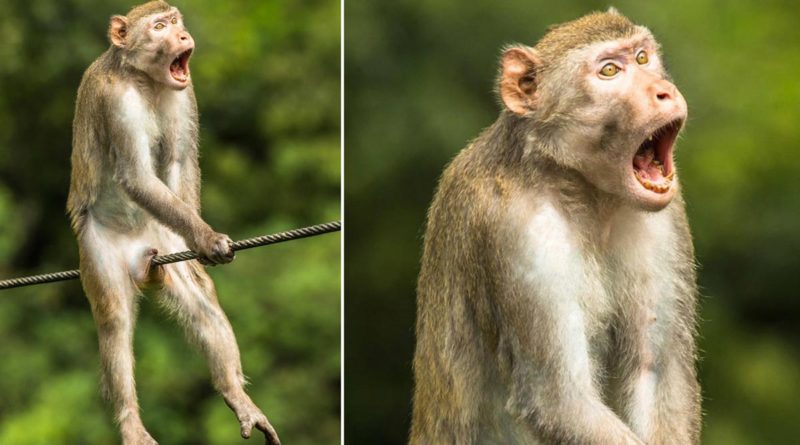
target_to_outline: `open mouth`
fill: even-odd
[[[192,53],[192,49],[188,49],[182,53],[176,58],[174,59],[169,68],[171,77],[175,80],[182,83],[187,82],[189,75],[189,59]]]
[[[677,119],[661,127],[651,134],[639,147],[632,161],[634,175],[641,185],[648,190],[661,194],[667,193],[671,189],[675,173],[673,163],[673,148],[675,140],[682,125],[682,119]]]

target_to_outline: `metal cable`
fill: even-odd
[[[253,248],[309,237],[320,235],[341,230],[341,221],[334,221],[315,225],[238,241],[232,243],[232,250],[235,251]],[[78,269],[10,279],[0,281],[0,290],[32,285],[76,279],[81,275]],[[160,265],[196,259],[198,255],[190,250],[154,257],[151,263]]]

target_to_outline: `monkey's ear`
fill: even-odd
[[[116,15],[111,17],[108,33],[109,39],[113,45],[121,48],[125,47],[127,34],[127,17]]]
[[[537,70],[541,64],[540,59],[533,48],[525,46],[514,46],[505,50],[501,59],[501,73],[499,85],[499,93],[504,104],[513,112],[521,115],[533,109],[537,98]]]
[[[622,14],[614,6],[610,6],[606,12],[609,14],[621,16]]]

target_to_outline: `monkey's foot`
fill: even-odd
[[[248,400],[235,402],[226,400],[228,404],[234,411],[240,423],[241,432],[241,436],[246,439],[250,438],[252,430],[254,427],[264,433],[265,437],[265,443],[269,445],[280,445],[280,441],[277,434],[265,415],[252,401]]]
[[[143,427],[130,430],[123,430],[122,435],[123,435],[122,440],[123,445],[158,445],[158,443]]]

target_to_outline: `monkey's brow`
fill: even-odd
[[[163,21],[168,21],[174,17],[182,20],[182,15],[176,10],[174,10],[154,17],[152,21],[154,22]]]
[[[645,37],[632,41],[625,42],[621,44],[605,49],[598,54],[596,61],[601,61],[607,59],[619,58],[621,56],[632,53],[635,49],[642,48],[650,48],[653,46],[651,40]]]

